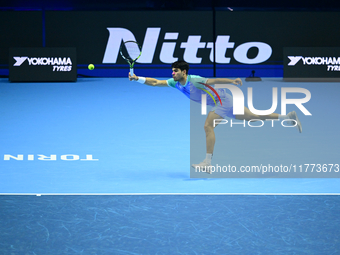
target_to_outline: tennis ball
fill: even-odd
[[[96,67],[92,64],[89,64],[88,67],[89,70],[92,70]]]

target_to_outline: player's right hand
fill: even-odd
[[[132,81],[137,81],[138,79],[138,77],[134,74],[132,77],[129,71],[129,80]]]

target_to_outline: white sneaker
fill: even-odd
[[[211,174],[212,174],[211,170],[211,166],[213,166],[205,160],[204,161],[198,164],[192,164],[192,167],[196,169],[198,166],[200,170],[200,172],[205,172]]]
[[[291,111],[293,112],[289,112],[287,115],[288,119],[292,119],[296,121],[296,128],[297,128],[300,133],[302,133],[302,127],[301,122],[300,122],[298,117],[295,111]],[[291,123],[293,126],[295,123],[293,120]]]

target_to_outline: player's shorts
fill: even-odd
[[[221,97],[222,105],[221,104],[218,99],[216,102],[218,104],[212,108],[211,111],[213,111],[217,114],[224,118],[227,117],[231,118],[235,118],[235,116],[233,113],[233,99],[231,95],[225,92]]]

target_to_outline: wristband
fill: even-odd
[[[146,78],[144,77],[140,77],[139,75],[137,82],[144,84],[146,80]]]

